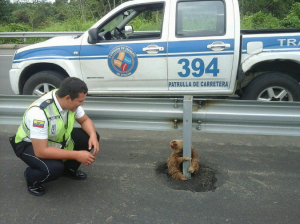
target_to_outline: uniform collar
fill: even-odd
[[[58,108],[59,112],[63,112],[64,111],[61,107],[58,101],[55,93],[57,92],[55,91],[53,91],[53,98],[57,107],[57,110]]]

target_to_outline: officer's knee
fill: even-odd
[[[61,161],[54,161],[56,162],[52,163],[51,167],[49,167],[49,173],[51,180],[55,180],[59,178],[63,174],[64,170],[64,163]]]

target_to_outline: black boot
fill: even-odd
[[[83,172],[79,170],[75,170],[66,168],[64,171],[64,176],[66,176],[76,180],[83,180],[87,178],[87,175]]]
[[[27,187],[30,194],[37,196],[41,196],[45,194],[45,190],[44,190],[43,186],[39,185],[33,186],[33,185],[29,180],[26,173],[26,169],[24,172],[24,176],[27,183]]]

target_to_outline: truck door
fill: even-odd
[[[129,1],[114,10],[103,18],[91,28],[89,32],[97,32],[98,42],[93,44],[89,43],[89,37],[87,33],[83,40],[82,47],[80,53],[80,61],[83,77],[89,88],[89,91],[94,94],[101,93],[112,93],[135,92],[168,91],[167,78],[167,38],[168,28],[164,31],[163,26],[167,26],[169,1],[144,1],[141,3],[138,1]]]
[[[237,70],[238,56],[238,45],[239,41],[238,32],[236,34],[236,25],[239,30],[239,21],[238,12],[234,11],[233,2],[229,1],[215,0],[208,1],[206,0],[200,0],[196,1],[172,1],[170,18],[175,18],[170,20],[168,51],[168,87],[170,92],[173,91],[184,93],[199,93],[202,95],[217,94],[232,92],[236,81],[231,77],[236,74]]]

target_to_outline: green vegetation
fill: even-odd
[[[300,2],[297,2],[292,5],[290,10],[289,11],[284,17],[280,18],[281,17],[276,17],[270,13],[265,13],[261,11],[257,12],[253,14],[246,15],[242,17],[241,25],[242,29],[264,29],[285,28],[299,28],[300,26]]]
[[[300,0],[287,0],[283,1],[277,0],[261,0],[263,1],[255,0],[239,0],[240,4],[241,16],[241,29],[264,29],[287,28],[300,28]]]
[[[12,3],[8,0],[1,0],[0,5],[0,32],[49,31],[85,31],[99,19],[112,9],[126,0],[71,0],[69,4],[67,0],[56,0],[55,3],[49,3],[44,0],[34,0],[33,3],[24,3],[22,2]],[[283,1],[277,0],[239,0],[241,15],[241,29],[248,29],[300,28],[300,0],[287,0]],[[142,30],[148,27],[156,27],[158,22],[162,17],[159,15],[146,15],[134,20],[132,25],[137,26]],[[23,43],[23,38],[1,38],[0,44],[7,43]],[[41,42],[41,38],[28,38],[27,43]]]

